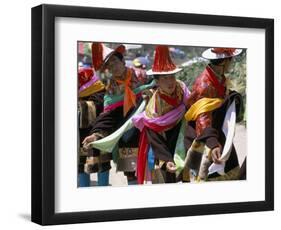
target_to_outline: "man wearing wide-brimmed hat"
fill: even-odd
[[[163,45],[158,45],[155,50],[154,62],[151,70],[147,71],[147,75],[153,75],[158,87],[150,99],[144,112],[133,118],[134,125],[141,130],[140,148],[139,148],[137,172],[138,182],[143,183],[150,181],[153,183],[171,183],[176,182],[176,174],[178,169],[182,168],[186,150],[183,145],[184,141],[183,138],[184,136],[185,122],[183,118],[186,108],[185,103],[189,95],[189,91],[184,83],[176,79],[176,73],[182,71],[173,62],[170,56],[168,47]]]
[[[239,168],[238,160],[236,152],[232,142],[234,135],[236,116],[241,110],[243,103],[241,95],[234,91],[230,91],[227,87],[225,74],[228,70],[231,62],[233,58],[241,53],[243,49],[229,48],[209,48],[203,52],[202,57],[209,60],[209,63],[201,75],[198,76],[193,86],[191,94],[188,101],[190,107],[185,116],[188,122],[189,128],[188,134],[190,138],[186,161],[186,165],[190,169],[195,180],[229,180],[238,178]]]
[[[100,171],[100,169],[105,164],[97,159],[103,159],[108,153],[112,154],[112,158],[117,164],[117,171],[123,171],[128,180],[128,184],[132,184],[136,183],[136,178],[135,174],[139,134],[138,130],[134,128],[130,120],[131,116],[136,113],[139,113],[141,109],[140,106],[144,107],[144,103],[142,103],[142,91],[147,88],[152,87],[149,85],[142,85],[137,79],[133,69],[126,67],[124,57],[125,49],[125,45],[120,45],[114,49],[110,49],[101,43],[93,43],[92,48],[94,62],[99,72],[105,74],[106,88],[106,93],[104,97],[104,108],[103,112],[96,120],[90,135],[84,139],[83,143],[85,148],[92,148],[92,162],[89,161],[87,165],[93,168],[96,167],[96,171]],[[111,166],[109,166],[101,170],[109,170]],[[107,161],[111,159],[106,158]]]

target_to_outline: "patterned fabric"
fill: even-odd
[[[80,98],[85,97],[87,97],[91,95],[101,91],[104,90],[105,87],[103,83],[99,80],[98,79],[95,83],[86,88],[81,89],[81,91],[79,91],[79,96]]]
[[[124,105],[124,101],[122,98],[121,100],[109,105],[105,106],[104,108],[104,112],[113,110],[119,107],[123,107]],[[136,99],[140,99],[142,94],[141,92],[137,94],[136,95]],[[111,99],[113,99],[112,95],[110,98]],[[105,99],[109,99],[108,97]],[[126,117],[127,112],[125,115]],[[124,111],[123,114],[124,116]]]
[[[131,148],[129,147],[125,148],[120,147],[122,148],[119,148],[119,157],[117,163],[117,171],[133,172],[136,171],[136,164],[137,160],[138,148]]]
[[[108,152],[112,153],[112,159],[117,165],[117,170],[126,170],[128,169],[133,170],[128,166],[133,166],[134,162],[136,165],[136,159],[133,155],[132,158],[124,158],[121,160],[119,160],[119,148],[138,148],[139,132],[137,129],[133,127],[131,120],[132,115],[144,111],[145,103],[141,100],[139,100],[136,107],[132,109],[127,113],[126,117],[123,116],[123,106],[121,106],[109,111],[101,113],[97,118],[90,133],[92,134],[99,135],[100,133],[101,137],[97,141],[90,143],[90,144],[95,155],[102,157],[102,155],[107,154]],[[132,173],[134,176],[134,173],[130,171],[128,172],[124,171],[125,175]],[[103,168],[107,165],[101,164],[102,168]]]
[[[185,166],[189,169],[191,173],[190,178],[191,181],[206,180],[208,175],[208,169],[212,162],[211,159],[211,149],[207,147],[208,146],[204,143],[200,141],[194,140],[191,146],[188,150],[186,156],[185,162]]]
[[[99,91],[99,92],[92,94],[91,95],[87,97],[79,98],[78,107],[78,115],[79,135],[79,139],[78,137],[79,142],[78,145],[80,146],[79,151],[79,161],[78,172],[80,173],[84,173],[87,160],[87,156],[92,155],[87,151],[83,150],[82,145],[82,141],[89,135],[92,128],[92,126],[95,122],[97,117],[99,117],[100,114],[103,110],[103,101],[104,91]],[[87,165],[87,170],[91,170],[92,172],[96,171],[103,171],[109,168],[110,168],[110,161],[106,162],[103,161],[104,157],[101,161],[102,163],[90,166],[90,169]]]
[[[79,92],[80,92],[91,86],[93,84],[99,80],[98,76],[96,74],[92,74],[94,75],[86,82],[85,82],[81,85],[80,81],[79,84]]]
[[[110,111],[118,107],[123,106],[124,102],[124,94],[119,94],[115,95],[111,94],[105,94],[104,99],[104,111]],[[151,88],[155,85],[155,81],[150,82],[152,83],[146,85],[142,85],[138,87],[133,89],[134,94],[136,94],[137,99],[140,98],[143,91]]]
[[[93,78],[96,78],[96,74],[95,76],[93,69],[89,67],[81,67],[83,68],[79,68],[78,73],[78,78],[79,88],[83,86],[91,81],[92,81]]]
[[[124,95],[125,91],[125,85],[123,84],[118,83],[118,81],[123,81],[127,79],[124,79],[119,79],[115,77],[116,78],[109,79],[107,84],[106,86],[106,90],[108,95],[115,95],[113,96],[120,95]],[[133,69],[129,68],[127,68],[127,72],[131,72],[130,87],[132,90],[140,86],[141,84],[137,79]],[[127,75],[126,75],[126,78],[129,76]]]
[[[188,97],[189,93],[184,83],[180,81],[176,81],[176,88],[174,94],[171,96],[166,94],[159,88],[157,89],[148,103],[145,112],[133,118],[134,125],[141,130],[141,135],[139,144],[139,148],[137,166],[137,175],[138,183],[141,184],[147,181],[147,177],[149,177],[149,170],[147,170],[148,164],[148,150],[150,149],[147,131],[152,130],[153,132],[160,133],[165,139],[166,137],[165,132],[169,130],[174,128],[181,120],[185,110],[184,100]],[[185,153],[179,144],[178,148],[171,150],[176,152],[169,153],[168,154],[176,156],[175,158],[178,165],[179,172],[183,167],[183,161],[184,157],[182,153],[186,154]],[[176,135],[182,140],[177,142],[183,142],[184,125],[179,130],[175,130],[178,134],[181,130],[181,135]],[[171,113],[176,113],[174,114],[171,117]]]
[[[220,80],[218,80],[215,74],[212,69],[208,66],[207,66],[205,70],[203,72],[196,80],[193,86],[191,95],[190,96],[188,100],[188,105],[191,106],[197,101],[200,99],[205,98],[219,98],[224,99],[224,98],[226,94],[226,88],[225,77],[224,77]],[[211,126],[212,122],[212,114],[211,112],[208,112],[200,114],[196,120],[196,131],[197,135],[201,135],[204,129]]]
[[[190,93],[184,83],[178,80],[176,87],[176,91],[174,95],[179,95],[177,96],[181,98],[171,97],[164,94],[160,94],[161,91],[159,89],[155,91],[146,107],[146,110],[142,113],[133,117],[133,122],[135,127],[137,127],[141,132],[145,126],[158,132],[167,130],[173,127],[181,120],[186,108],[184,103],[189,95]],[[160,104],[161,105],[165,106],[165,109],[159,108]],[[156,113],[157,109],[160,113]]]
[[[93,123],[96,118],[96,109],[95,105],[93,101],[86,101],[82,100],[78,102],[78,109],[80,113],[79,122],[79,128],[89,128]]]
[[[233,115],[232,108],[235,104],[235,109],[238,115],[243,102],[241,95],[234,91],[230,91],[229,95],[226,95],[223,101],[220,106],[212,110],[208,111],[214,119],[209,127],[205,128],[200,135],[195,135],[191,145],[188,149],[186,156],[185,163],[187,169],[189,170],[190,174],[189,176],[191,181],[214,180],[226,179],[230,180],[234,179],[238,179],[237,174],[232,170],[240,166],[239,165],[238,160],[235,148],[232,143],[233,136],[230,134],[234,132],[235,126],[231,125],[231,120]],[[222,154],[225,152],[227,157],[226,156],[225,163],[221,165],[224,166],[224,171],[227,175],[222,178],[220,174],[215,171],[211,171],[210,165],[212,165],[211,150],[218,145],[221,146]],[[189,127],[194,128],[197,120],[195,118],[196,122],[192,121],[188,122]],[[226,128],[225,124],[230,125],[226,135]],[[232,116],[227,116],[227,114],[232,114]],[[197,101],[200,102],[201,99]],[[213,141],[215,145],[212,143]]]
[[[166,94],[166,93],[159,88],[156,91],[153,95],[146,108],[145,113],[146,111],[146,116],[150,118],[154,118],[159,117],[171,111],[177,107],[182,103],[183,99],[184,91],[183,89],[186,87],[184,83],[178,80],[177,79],[175,92],[171,95]]]
[[[84,167],[84,172],[88,174],[99,172],[102,172],[110,170],[111,166],[110,163],[110,159],[111,161],[112,157],[111,153],[103,153],[101,154],[92,156],[88,156],[86,159],[86,161]]]

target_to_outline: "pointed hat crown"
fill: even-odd
[[[168,46],[162,45],[158,45],[157,47],[156,45],[155,51],[154,62],[151,70],[147,71],[147,74],[150,75],[163,75],[174,74],[182,70],[178,68],[177,68],[175,64],[173,62],[170,56],[169,50]]]
[[[116,49],[112,49],[107,47],[102,43],[98,42],[94,42],[93,44],[92,42],[92,63],[96,71],[100,70],[104,66],[111,56],[115,53],[119,53],[123,55],[125,51],[125,46],[123,45],[119,45]]]

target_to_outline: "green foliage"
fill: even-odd
[[[91,48],[90,44],[88,44],[84,46],[84,52],[86,53],[83,53],[87,56],[91,57],[92,55]]]
[[[230,67],[227,77],[229,77],[231,83],[230,88],[240,93],[243,97],[246,96],[246,54],[244,53],[240,56],[242,57],[236,57],[233,62],[233,63]]]
[[[200,62],[193,63],[193,64],[189,66],[183,67],[183,69],[177,76],[177,78],[185,83],[190,90],[191,90],[194,82],[197,77],[202,73],[205,68],[207,64],[207,62],[204,62],[200,61]]]
[[[242,116],[241,120],[244,120],[246,123],[246,78],[247,74],[246,63],[246,53],[245,51],[242,55],[235,58],[233,64],[230,66],[229,73],[227,76],[230,80],[230,89],[234,90],[241,94],[243,99],[243,103],[244,105],[242,110],[240,116]]]

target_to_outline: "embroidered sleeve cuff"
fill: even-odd
[[[216,137],[210,137],[206,139],[206,145],[211,149],[212,149],[219,146],[219,143]]]

